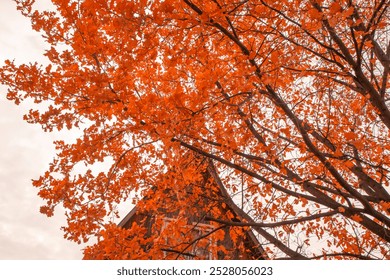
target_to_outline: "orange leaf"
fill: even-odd
[[[355,214],[351,216],[352,220],[356,221],[357,222],[362,222],[363,220],[361,216],[357,214]]]
[[[340,213],[344,213],[345,212],[345,208],[340,206],[339,208],[338,206],[338,210]]]

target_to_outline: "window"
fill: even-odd
[[[208,224],[202,223],[194,223],[191,225],[185,225],[186,230],[182,235],[182,239],[173,238],[168,236],[165,238],[165,242],[166,248],[163,249],[164,253],[164,257],[169,258],[167,257],[175,253],[176,257],[178,253],[182,253],[181,255],[183,259],[191,260],[192,259],[216,259],[216,254],[213,249],[215,242],[212,235],[201,238],[211,232],[214,228],[213,226]],[[168,227],[170,223],[178,221],[176,219],[170,218],[164,218],[163,230]]]

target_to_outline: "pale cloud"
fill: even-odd
[[[79,135],[79,131],[55,133],[44,133],[38,125],[27,124],[22,118],[34,104],[28,101],[17,106],[6,99],[6,87],[0,85],[0,129],[1,133],[0,142],[0,259],[82,259],[81,246],[64,239],[60,228],[66,224],[63,210],[58,209],[53,217],[49,218],[39,213],[39,207],[45,203],[37,195],[37,191],[32,185],[31,180],[36,179],[45,172],[55,153],[53,141],[60,138],[69,142]],[[15,3],[11,0],[0,0],[0,66],[5,59],[15,60],[16,64],[28,63],[37,61],[42,64],[47,64],[47,59],[42,55],[46,46],[42,37],[31,28],[29,20],[25,18],[16,10]],[[49,0],[36,0],[36,6],[39,10],[52,8]],[[125,216],[132,206],[128,203],[123,203],[117,206],[121,216]],[[107,170],[107,164],[99,167]]]
[[[5,99],[6,88],[0,85],[0,129],[1,133],[0,142],[0,259],[78,259],[82,258],[81,247],[63,238],[63,233],[59,228],[66,224],[62,210],[56,212],[54,217],[48,218],[39,213],[39,206],[45,203],[37,195],[37,190],[31,185],[31,179],[37,179],[47,168],[54,154],[54,148],[52,144],[55,135],[44,133],[38,126],[30,125],[22,120],[23,115],[28,111],[28,105],[16,106]],[[24,18],[16,11],[14,2],[10,0],[0,0],[0,65],[6,59],[15,59],[15,63],[26,63],[39,60],[42,64],[46,62],[42,55],[45,45],[40,35],[32,31],[28,20]],[[40,8],[48,6],[48,1],[37,0]]]

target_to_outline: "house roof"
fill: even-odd
[[[214,195],[220,197],[226,201],[222,207],[222,203],[218,203],[216,207],[223,209],[224,210],[220,212],[226,213],[230,211],[234,216],[234,221],[244,221],[245,219],[240,214],[240,210],[234,211],[239,208],[235,204],[231,199],[216,172],[214,165],[210,162],[207,170],[203,172],[203,181],[202,186],[205,186],[206,182],[211,179],[212,184],[216,186]],[[257,259],[262,259],[266,258],[266,253],[253,232],[250,228],[245,234],[245,239],[248,246]],[[139,221],[144,220],[139,217],[144,216],[153,216],[153,213],[143,212],[138,203],[122,220],[118,225],[118,226],[127,228],[131,227],[132,223],[135,221],[141,222]],[[145,196],[142,200],[144,201],[150,199],[150,196]],[[208,218],[202,217],[201,219],[205,221]],[[228,219],[225,216],[224,219]]]
[[[247,246],[252,252],[256,259],[265,259],[266,257],[265,251],[252,231],[250,229],[245,232],[245,241]],[[136,218],[138,214],[139,216],[139,207],[136,205],[121,221],[117,226],[127,228],[131,227],[132,223],[137,220],[141,220]],[[238,214],[233,211],[229,206],[225,206],[236,215],[235,219],[237,220],[241,220]],[[144,215],[148,215],[145,213],[141,214]]]
[[[121,221],[118,225],[120,227],[124,227],[130,220],[135,214],[137,210],[137,206],[135,206]]]

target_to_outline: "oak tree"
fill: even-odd
[[[390,116],[389,67],[390,59],[389,0],[383,0],[145,0],[53,0],[55,11],[35,11],[32,0],[15,0],[20,11],[31,20],[33,28],[41,33],[49,45],[44,55],[51,61],[47,66],[36,63],[17,65],[9,59],[0,70],[1,82],[8,86],[8,98],[18,104],[29,98],[42,105],[25,116],[27,122],[40,124],[45,131],[79,128],[83,135],[72,143],[56,141],[57,153],[47,172],[33,183],[46,203],[40,211],[51,217],[56,206],[61,204],[66,210],[65,238],[82,243],[95,236],[97,243],[85,248],[85,258],[163,258],[162,251],[144,248],[149,241],[162,242],[161,236],[143,237],[136,225],[129,229],[120,228],[109,218],[117,214],[117,204],[147,196],[140,204],[143,209],[156,212],[163,205],[181,214],[191,210],[202,195],[210,195],[211,186],[217,184],[225,193],[214,202],[236,208],[241,214],[242,220],[207,217],[214,225],[238,230],[251,228],[257,235],[269,258],[306,259],[334,258],[357,259],[390,259]],[[173,224],[170,233],[174,236],[183,230],[182,220]],[[93,167],[99,161],[110,167],[95,173]],[[207,181],[201,180],[206,171],[210,175]],[[215,230],[216,238],[224,238]]]

